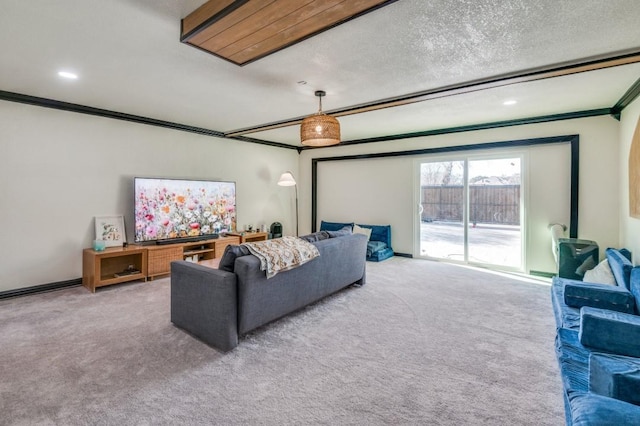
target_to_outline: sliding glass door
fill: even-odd
[[[486,158],[472,157],[439,161],[422,161],[419,165],[419,227],[419,256],[474,264],[491,265],[507,269],[522,270],[522,225],[521,156],[515,156]]]
[[[427,257],[460,261],[465,261],[465,185],[465,161],[439,161],[437,162],[425,162],[420,165],[420,257]]]

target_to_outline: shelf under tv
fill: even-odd
[[[130,281],[152,279],[157,276],[170,274],[171,262],[183,260],[187,257],[198,256],[199,261],[210,262],[220,258],[229,244],[240,244],[240,237],[227,235],[215,239],[210,237],[196,241],[191,240],[187,242],[168,244],[160,246],[154,245],[136,245],[132,244],[127,247],[113,247],[99,252],[89,248],[83,250],[83,285],[93,292],[98,287]]]
[[[214,252],[214,248],[205,248],[207,249],[192,250],[184,251],[183,254],[185,256],[190,256],[198,254],[213,252]]]
[[[157,240],[156,243],[158,245],[179,244],[195,242],[208,240],[215,239],[219,238],[219,234],[209,234],[200,236],[190,237],[177,238]]]

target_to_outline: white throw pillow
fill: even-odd
[[[367,228],[361,227],[356,224],[355,223],[353,230],[354,235],[356,233],[366,235],[368,240],[369,240],[372,232],[372,229],[371,228]]]
[[[585,272],[583,280],[585,282],[607,284],[612,285],[616,285],[616,282],[607,259],[606,259],[601,262],[594,268]]]

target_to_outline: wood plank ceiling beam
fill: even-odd
[[[325,0],[321,1],[307,0],[210,0],[182,20],[181,41],[208,52],[241,66],[252,62],[369,12],[392,3],[398,0]]]

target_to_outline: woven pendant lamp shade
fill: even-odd
[[[300,131],[301,142],[303,145],[317,147],[334,145],[340,143],[340,124],[336,118],[323,114],[315,114],[304,119],[301,124]]]
[[[322,91],[316,91],[316,96],[320,97],[320,107],[319,112],[306,118],[301,122],[300,133],[301,141],[302,145],[313,147],[321,147],[334,145],[340,143],[340,126],[339,121],[335,118],[322,113],[321,98],[326,93]]]

